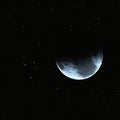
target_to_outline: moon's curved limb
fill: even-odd
[[[75,64],[74,63],[74,59],[72,63],[72,61],[66,62],[68,61],[62,61],[56,62],[56,64],[58,68],[61,72],[63,74],[69,78],[76,80],[83,80],[88,78],[92,76],[99,70],[103,60],[103,54],[104,53],[100,52],[95,56],[91,56],[88,60],[87,58],[86,60],[81,62],[81,60],[77,60],[79,61],[77,65]]]
[[[60,68],[58,62],[57,64],[56,62],[57,66],[62,73],[66,76],[72,79],[77,79],[75,80],[84,79],[84,77],[78,73],[78,69],[75,68],[73,64],[72,66],[72,64],[67,66],[68,65],[64,66],[64,69],[62,69]]]

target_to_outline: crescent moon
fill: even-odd
[[[100,51],[95,55],[91,55],[91,56],[84,59],[71,59],[70,61],[66,59],[67,60],[60,60],[56,61],[56,64],[61,73],[67,77],[74,80],[84,80],[91,77],[97,73],[97,72],[100,68],[102,64],[103,60],[103,53],[104,52]]]

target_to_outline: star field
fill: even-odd
[[[0,49],[1,56],[0,63],[1,72],[0,89],[0,96],[1,100],[0,107],[0,120],[21,119],[31,119],[36,120],[40,119],[65,120],[82,120],[93,119],[98,120],[115,119],[113,120],[119,119],[120,97],[120,80],[119,76],[120,72],[120,57],[119,53],[120,49],[119,44],[120,21],[119,8],[120,3],[114,0],[106,1],[71,0],[57,1],[47,1],[33,0],[35,1],[24,2],[20,1],[20,2],[9,1],[3,11],[1,18],[1,29],[2,29]],[[96,48],[102,48],[104,56],[103,63],[97,74],[89,79],[82,81],[76,81],[69,79],[61,74],[55,63],[57,58],[65,56],[78,56]]]

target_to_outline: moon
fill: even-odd
[[[103,52],[104,51],[100,50],[94,53],[90,53],[89,55],[79,58],[78,57],[76,58],[65,58],[56,60],[56,63],[57,67],[62,74],[67,77],[74,80],[84,80],[89,78],[96,74],[97,72],[100,68],[102,64],[103,60]]]

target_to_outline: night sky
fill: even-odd
[[[98,120],[108,120],[112,117],[114,120],[118,119],[120,111],[120,76],[119,78],[120,70],[120,46],[119,42],[120,38],[120,2],[113,0],[106,1],[102,0],[90,1],[92,0],[66,0],[62,1],[54,0],[45,1],[36,0],[24,1],[11,1],[7,2],[5,7],[1,7],[3,12],[1,15],[2,22],[1,28],[2,30],[1,35],[0,54],[1,52],[0,67],[1,71],[0,88],[0,120],[9,120],[13,119],[18,120],[28,119],[37,120],[83,120],[93,119]],[[75,81],[64,76],[58,69],[56,65],[56,59],[60,57],[75,56],[83,55],[90,50],[95,50],[101,48],[103,51],[103,63],[100,70],[92,77],[88,79],[80,81]]]

